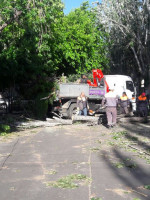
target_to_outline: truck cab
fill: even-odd
[[[114,90],[114,91],[118,97],[121,97],[123,92],[126,92],[127,95],[130,100],[132,107],[132,111],[135,112],[136,110],[136,89],[133,82],[132,78],[128,76],[122,75],[106,75],[104,76],[107,83],[107,84],[112,86],[113,84]]]

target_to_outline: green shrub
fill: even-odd
[[[69,76],[68,74],[67,81],[68,82],[76,82],[76,81],[81,79],[81,74],[70,74]],[[89,73],[85,74],[87,77],[87,79],[93,81],[93,78],[92,71]]]
[[[46,118],[46,116],[48,108],[48,100],[41,100],[42,98],[48,96],[48,93],[42,93],[38,95],[35,100],[34,110],[34,114],[36,119],[45,120]]]
[[[3,136],[10,132],[10,126],[9,125],[1,124],[0,125],[0,135]]]
[[[80,74],[70,74],[67,78],[67,82],[75,82],[82,77],[81,76]]]

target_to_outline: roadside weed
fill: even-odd
[[[89,149],[93,152],[101,151],[100,150],[100,148],[96,147],[94,147]]]
[[[92,180],[85,175],[79,174],[72,174],[64,177],[63,177],[56,181],[51,181],[46,183],[46,186],[49,186],[57,188],[70,189],[74,189],[78,187],[80,186],[78,185],[85,185],[90,183],[91,181]]]
[[[136,198],[132,199],[135,200],[140,200],[142,199]]]
[[[115,143],[111,141],[110,142],[109,140],[108,145],[113,146],[115,145]]]
[[[144,188],[150,190],[150,185],[145,185]]]
[[[122,162],[115,162],[117,163],[113,163],[113,164],[115,167],[120,169],[121,168],[127,167],[133,169],[134,169],[138,166],[134,163],[130,163]]]
[[[48,172],[47,170],[45,174],[49,175],[53,175],[57,173],[57,171],[53,170],[49,170]]]
[[[113,163],[113,164],[115,167],[121,169],[119,168],[124,168],[125,166],[125,164],[124,163],[116,162],[117,163]]]
[[[123,136],[127,135],[127,132],[126,131],[123,131],[119,132],[112,133],[113,135],[113,137],[111,137],[115,140],[118,140],[119,139]]]
[[[10,132],[10,126],[9,125],[1,124],[0,125],[0,134],[1,136],[5,136],[6,134]]]

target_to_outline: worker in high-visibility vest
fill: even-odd
[[[142,117],[146,117],[148,114],[148,101],[145,93],[143,93],[138,97],[137,101],[137,105],[139,112],[140,116]]]
[[[126,92],[123,92],[123,93],[119,100],[120,108],[120,114],[128,114],[129,110],[128,112],[129,100],[127,96]]]

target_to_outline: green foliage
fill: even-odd
[[[102,198],[97,198],[93,197],[93,198],[90,199],[92,200],[102,200]]]
[[[136,198],[132,199],[135,200],[140,200],[142,199]]]
[[[33,97],[39,92],[44,92],[44,90],[47,90],[47,85],[45,89],[45,83],[50,82],[47,77],[51,77],[54,72],[58,69],[58,64],[59,56],[56,50],[57,44],[57,40],[56,33],[54,28],[57,27],[57,20],[63,16],[63,5],[60,0],[56,2],[54,0],[50,0],[36,1],[36,3],[30,2],[26,0],[21,1],[4,1],[0,8],[0,22],[3,26],[7,21],[11,21],[0,33],[0,59],[1,65],[0,82],[1,88],[13,86],[14,84],[18,84],[22,93],[23,93],[25,88],[30,94],[29,98]],[[16,11],[21,13],[16,19],[12,18]]]
[[[117,163],[113,163],[113,164],[115,167],[121,169],[119,168],[124,168],[125,164],[124,163],[116,162]]]
[[[112,164],[115,166],[115,167],[120,169],[121,168],[127,167],[131,169],[134,169],[138,166],[134,163],[128,163],[127,160],[124,160],[124,162],[116,162]]]
[[[10,132],[10,126],[5,124],[0,124],[0,134],[1,136],[5,136],[6,134]]]
[[[67,81],[70,82],[75,82],[80,79],[81,79],[81,75],[79,74],[71,74],[67,77]]]
[[[46,174],[50,175],[54,175],[57,174],[57,171],[54,170],[52,169],[48,171],[46,171]]]
[[[144,188],[150,190],[150,185],[145,185]]]
[[[111,137],[115,140],[121,139],[121,137],[127,135],[127,132],[126,131],[123,131],[119,132],[113,133],[113,137]]]
[[[41,100],[42,98],[48,96],[48,94],[46,93],[41,93],[39,94],[38,94],[35,100],[35,104],[33,109],[35,118],[43,120],[47,119],[46,118],[46,116],[48,108],[48,100]]]
[[[63,3],[59,0],[53,0],[32,1],[24,0],[12,1],[3,1],[0,5],[0,61],[1,65],[0,82],[0,90],[3,89],[18,86],[18,92],[22,98],[36,100],[36,106],[42,105],[38,99],[40,95],[46,93],[50,94],[55,86],[55,76],[63,73],[67,76],[71,74],[80,74],[91,71],[94,68],[100,68],[106,70],[108,69],[108,58],[107,58],[109,39],[108,34],[103,29],[102,24],[96,25],[96,14],[91,9],[87,2],[83,3],[81,7],[73,11],[68,15],[64,17],[63,8]],[[47,106],[47,102],[43,102],[44,106],[43,110],[45,110]],[[77,79],[74,77],[69,77],[69,79]],[[37,117],[38,116],[38,111],[35,111]]]
[[[49,186],[57,188],[70,189],[74,189],[80,186],[78,185],[82,183],[87,184],[88,184],[92,181],[85,175],[79,174],[72,174],[70,175],[69,175],[65,177],[63,177],[57,181],[52,181],[45,184],[48,186]]]
[[[81,74],[90,71],[95,68],[99,68],[107,70],[108,66],[107,50],[108,44],[108,34],[103,31],[103,27],[100,25],[96,25],[96,13],[92,12],[90,7],[89,7],[88,3],[83,3],[80,8],[76,9],[63,18],[61,26],[59,32],[59,36],[62,41],[59,45],[59,48],[62,56],[63,62],[61,63],[60,72],[70,73],[71,74],[76,73]]]

